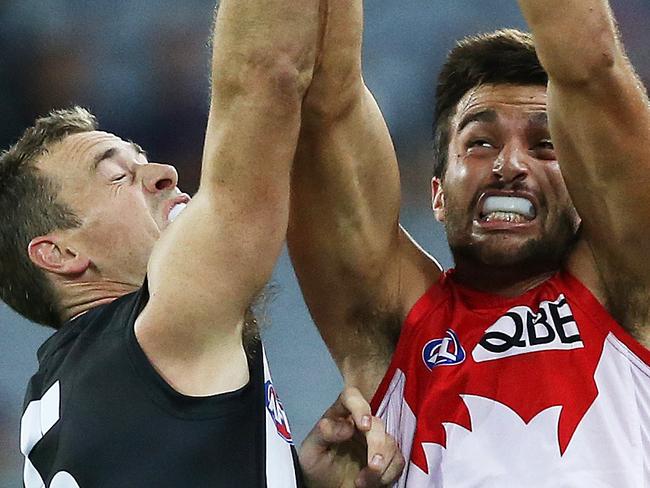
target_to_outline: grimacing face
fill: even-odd
[[[83,222],[79,228],[66,230],[62,234],[65,243],[90,259],[91,265],[103,279],[139,287],[146,273],[147,265],[153,246],[170,221],[170,213],[175,214],[190,198],[177,189],[178,174],[172,166],[148,162],[145,153],[136,145],[105,132],[93,131],[69,135],[51,147],[38,163],[39,169],[52,178],[60,185],[59,199],[68,205]]]
[[[580,221],[565,186],[550,137],[546,112],[546,88],[542,86],[530,86],[499,84],[485,84],[470,90],[459,103],[450,124],[450,142],[448,152],[448,164],[442,181],[433,179],[433,202],[436,218],[444,223],[450,247],[457,263],[463,259],[489,266],[515,266],[546,261],[558,266],[575,238]]]

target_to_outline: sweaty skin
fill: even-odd
[[[497,292],[506,296],[518,295],[548,278],[558,267],[563,257],[572,244],[580,221],[564,184],[551,139],[546,118],[546,92],[541,86],[483,85],[467,93],[460,102],[451,123],[452,129],[447,168],[443,181],[433,180],[433,206],[436,218],[444,223],[449,244],[454,251],[458,280],[478,290]],[[528,216],[499,213],[485,215],[486,199],[499,196],[523,198],[529,202],[533,212]]]
[[[446,225],[460,280],[479,290],[489,289],[505,296],[517,296],[549,278],[555,271],[564,268],[577,277],[628,331],[644,345],[650,346],[648,297],[650,265],[639,242],[647,242],[650,195],[638,180],[646,171],[648,158],[645,143],[650,132],[650,117],[647,98],[617,39],[609,7],[604,0],[539,2],[519,1],[534,31],[541,59],[551,79],[547,93],[544,87],[482,85],[471,90],[456,107],[450,135],[449,166],[443,178],[432,181],[434,215]],[[288,235],[290,252],[308,307],[347,383],[357,386],[368,400],[372,397],[389,364],[404,318],[417,299],[438,279],[441,269],[399,226],[399,180],[394,150],[380,112],[363,82],[360,65],[362,12],[361,1],[343,2],[329,17],[332,48],[316,69],[329,74],[313,84],[303,105],[303,124],[292,180],[291,216]],[[483,221],[483,206],[490,196],[525,198],[535,209],[532,219],[497,214]]]

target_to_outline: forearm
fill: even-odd
[[[618,40],[618,33],[608,0],[517,0],[532,31],[539,57],[552,82],[560,84],[584,84],[592,82],[597,83],[601,77],[609,77],[613,67],[622,63],[627,63],[621,46]]]
[[[339,251],[352,250],[355,244],[362,246],[353,239],[369,240],[371,245],[377,242],[377,237],[390,240],[389,231],[396,230],[399,201],[399,179],[394,148],[378,105],[364,84],[361,71],[361,53],[363,18],[363,2],[359,0],[327,0],[326,5],[324,34],[313,79],[303,103],[300,143],[296,158],[292,185],[296,212],[301,215],[311,212],[343,239]],[[326,190],[317,198],[312,197],[318,186]]]
[[[215,19],[213,39],[212,72],[212,92],[213,102],[226,103],[241,93],[271,84],[268,88],[293,97],[297,91],[301,96],[309,84],[314,66],[320,27],[319,0],[222,0]]]
[[[314,75],[303,105],[303,117],[307,123],[326,125],[336,123],[337,119],[347,116],[347,112],[354,106],[359,104],[366,93],[361,72],[361,54],[363,23],[363,4],[361,0],[327,0],[324,4],[323,15],[322,37]]]
[[[302,99],[313,74],[319,30],[319,0],[222,0],[215,22],[213,41],[211,106],[203,161],[202,186],[217,184],[221,189],[225,185],[234,190],[244,189],[264,178],[264,171],[288,173],[292,157],[284,157],[294,151],[297,140]],[[243,150],[238,144],[251,145],[253,135],[260,138],[254,141],[260,148],[260,155],[268,150],[281,153],[276,157],[264,158],[252,164],[234,166],[230,162],[243,159],[236,155]],[[262,147],[273,142],[276,147]]]
[[[222,0],[216,19],[213,44],[212,97],[204,150],[201,182],[198,195],[213,212],[204,225],[209,226],[214,239],[209,245],[220,282],[230,289],[223,294],[232,297],[231,302],[245,308],[252,297],[269,278],[285,237],[288,218],[290,174],[299,135],[302,100],[313,71],[319,30],[319,0]]]

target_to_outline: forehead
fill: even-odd
[[[107,132],[94,131],[72,134],[51,145],[45,153],[38,159],[37,168],[60,185],[59,197],[70,203],[71,199],[80,198],[94,188],[93,181],[96,177],[95,167],[105,154],[112,149],[119,155],[128,155],[137,152],[133,144]]]
[[[93,131],[73,134],[67,136],[49,147],[47,152],[39,161],[39,167],[49,173],[60,175],[64,174],[69,177],[75,175],[90,175],[98,160],[111,149],[121,152],[138,152],[133,144],[123,140],[113,134],[100,131]]]
[[[546,87],[536,85],[484,84],[469,90],[457,104],[456,111],[451,124],[452,130],[457,130],[463,126],[466,121],[479,113],[478,121],[493,122],[502,117],[528,119],[533,114],[545,114],[547,106],[547,94]]]

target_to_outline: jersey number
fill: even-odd
[[[60,419],[60,384],[58,380],[47,391],[40,400],[30,401],[22,417],[21,422],[20,449],[25,458],[24,475],[24,482],[25,488],[45,488],[45,484],[39,473],[29,459],[29,454],[35,446]],[[72,475],[62,470],[54,476],[48,488],[79,488],[78,484]]]

